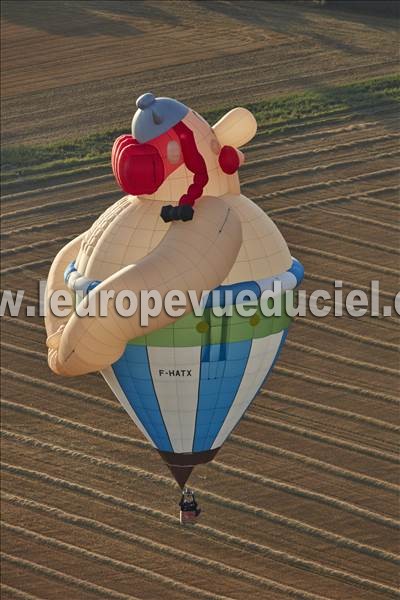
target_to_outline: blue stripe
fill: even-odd
[[[64,281],[67,285],[69,277],[70,276],[72,272],[76,272],[77,270],[77,268],[75,266],[75,261],[71,261],[67,266],[64,272]]]
[[[84,290],[83,290],[86,295],[90,293],[89,292],[96,288],[101,282],[100,280],[93,280],[89,282],[89,283]]]
[[[224,344],[214,344],[202,347],[201,362],[201,370],[198,402],[193,447],[193,451],[197,452],[210,449],[230,409],[241,383],[246,367],[252,343],[252,339]]]
[[[298,286],[304,278],[304,267],[301,262],[294,258],[293,259],[291,268],[287,271],[293,274],[296,277],[297,283]]]
[[[148,359],[147,348],[143,346],[127,345],[124,353],[119,360],[112,365],[113,370],[118,382],[121,387],[134,411],[156,446],[160,450],[173,452],[173,450],[160,408],[155,392]]]
[[[273,362],[270,368],[260,386],[257,391],[254,395],[251,401],[242,415],[238,421],[234,424],[229,433],[226,437],[227,439],[231,435],[232,431],[236,428],[257,396],[259,394],[272,371],[275,364],[279,357],[281,351],[286,339],[288,333],[288,329],[284,329],[282,333],[282,337],[278,348]],[[217,435],[216,435],[212,442],[210,448],[214,442]],[[220,428],[223,425],[221,424]]]
[[[259,283],[255,280],[226,285],[222,285],[216,288],[208,296],[205,306],[207,308],[214,306],[226,307],[231,304],[235,305],[239,293],[245,290],[253,292],[258,299],[261,295],[261,289]],[[292,257],[292,266],[285,272],[293,274],[296,279],[296,286],[300,284],[304,276],[304,266],[296,259]],[[281,274],[273,277],[267,280],[263,280],[263,284],[264,288],[269,281],[272,282],[279,279],[280,275],[285,275],[282,272]],[[232,300],[228,294],[226,292],[232,292]],[[214,294],[213,292],[219,292],[219,294]]]

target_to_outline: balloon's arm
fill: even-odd
[[[54,292],[63,292],[67,298],[71,298],[71,308],[73,299],[69,290],[64,281],[64,272],[69,263],[77,257],[84,233],[83,233],[63,247],[56,256],[51,266],[47,280],[45,299],[45,325],[48,338],[56,333],[59,328],[67,323],[73,311],[72,307],[70,313],[66,316],[60,317],[55,315],[50,304],[50,300]]]
[[[72,376],[100,370],[109,366],[121,356],[128,341],[166,326],[177,319],[162,309],[158,316],[149,317],[148,325],[142,324],[143,312],[139,309],[130,317],[120,315],[114,300],[118,293],[127,290],[134,293],[139,301],[142,290],[157,290],[163,300],[170,290],[178,290],[184,293],[186,298],[185,314],[193,309],[187,292],[192,289],[199,299],[203,291],[211,290],[221,284],[233,266],[242,242],[241,220],[225,201],[211,197],[203,197],[198,203],[193,220],[186,223],[173,222],[159,245],[136,265],[127,266],[108,278],[91,291],[87,298],[97,306],[101,292],[114,293],[114,298],[108,302],[107,316],[84,316],[72,315],[61,335],[58,348],[49,352],[49,366],[59,374]]]

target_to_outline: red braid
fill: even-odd
[[[173,127],[180,140],[184,162],[187,168],[194,174],[193,181],[189,186],[186,193],[179,199],[179,205],[188,205],[193,206],[196,200],[201,197],[204,188],[208,182],[208,176],[206,164],[203,157],[199,152],[196,145],[193,132],[181,121]]]

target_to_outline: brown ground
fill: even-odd
[[[42,319],[6,319],[3,340],[4,394],[3,415],[3,552],[3,599],[82,600],[106,599],[177,600],[192,598],[254,600],[309,599],[372,600],[396,597],[396,482],[398,330],[395,320],[366,317],[360,318],[297,319],[277,366],[266,387],[212,466],[198,468],[192,479],[205,513],[194,529],[181,528],[177,521],[177,492],[165,467],[141,440],[140,435],[97,374],[71,380],[54,377],[46,366]],[[7,52],[5,136],[8,141],[56,137],[110,124],[110,92],[114,90],[112,113],[115,123],[130,117],[133,98],[153,81],[164,81],[155,91],[176,96],[196,106],[231,103],[311,86],[393,71],[393,39],[390,24],[352,15],[322,16],[318,10],[285,4],[248,2],[116,3],[112,21],[109,1],[91,3],[58,3],[60,14],[41,22],[42,2],[17,14],[11,9]],[[306,289],[329,288],[333,279],[343,279],[357,287],[368,286],[371,278],[380,278],[383,301],[389,305],[397,284],[398,256],[398,129],[394,110],[375,105],[361,115],[357,110],[295,128],[271,139],[260,133],[246,152],[247,162],[242,174],[243,188],[277,221],[295,255],[306,264]],[[80,232],[119,195],[111,176],[90,172],[48,191],[27,181],[4,199],[3,288],[24,288],[32,298],[54,255],[68,237]],[[103,82],[103,57],[107,58],[110,78]],[[204,78],[191,78],[194,59]],[[148,33],[155,22],[158,45]],[[199,37],[186,29],[191,15],[197,15],[190,24]],[[224,73],[221,83],[207,74]],[[139,10],[141,17],[133,20],[128,15]],[[84,51],[85,72],[79,69]],[[222,35],[234,28],[238,35]]]
[[[3,3],[3,143],[18,143],[82,135],[82,131],[103,130],[127,121],[133,110],[136,97],[150,88],[155,94],[176,97],[198,110],[237,102],[242,103],[280,94],[347,81],[353,81],[392,72],[397,62],[395,51],[398,43],[395,19],[328,11],[310,3],[205,0],[188,2],[176,1],[85,1],[19,0]]]

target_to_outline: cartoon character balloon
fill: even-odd
[[[244,159],[239,149],[255,136],[257,126],[253,115],[244,108],[234,108],[212,127],[197,113],[178,101],[146,93],[137,100],[137,109],[132,122],[132,134],[117,138],[112,151],[112,168],[117,181],[126,194],[100,216],[88,230],[64,247],[55,258],[48,277],[47,298],[56,290],[72,291],[77,303],[95,297],[102,291],[132,290],[139,298],[140,290],[158,290],[163,297],[170,290],[194,291],[199,297],[204,290],[232,291],[233,303],[240,291],[251,289],[258,297],[279,278],[283,290],[294,289],[304,276],[301,264],[291,256],[286,243],[276,226],[264,212],[241,193],[237,171]],[[251,317],[241,316],[234,305],[232,316],[216,316],[212,310],[213,298],[209,295],[203,316],[196,317],[188,300],[184,316],[175,318],[163,311],[146,326],[141,325],[138,311],[129,318],[121,316],[111,302],[107,317],[94,316],[79,317],[73,310],[66,317],[46,316],[48,363],[55,373],[70,376],[99,371],[137,426],[165,460],[180,486],[184,485],[194,466],[211,460],[239,421],[273,366],[285,340],[290,320],[285,312],[279,317],[265,317],[260,309]],[[222,305],[227,294],[220,293]]]

